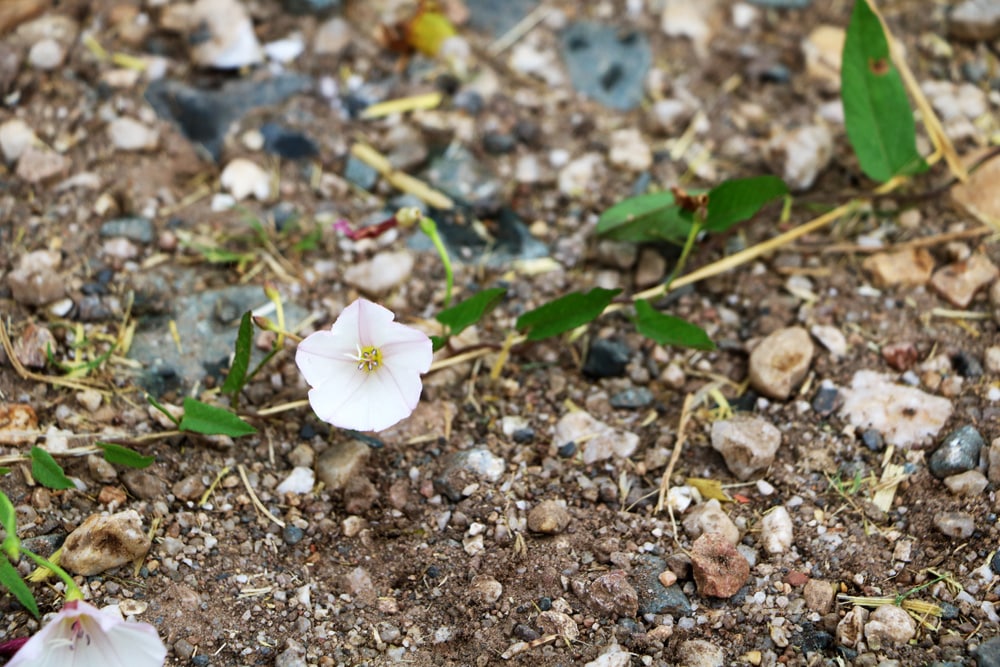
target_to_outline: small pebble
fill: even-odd
[[[744,556],[727,540],[715,533],[707,533],[696,539],[690,550],[693,574],[699,594],[711,597],[730,598],[741,589],[750,576],[750,565]]]
[[[587,587],[587,595],[590,606],[598,612],[611,617],[634,617],[638,612],[638,596],[636,591],[629,581],[627,574],[620,570],[614,570],[598,577]]]
[[[284,542],[289,545],[294,545],[300,542],[305,535],[304,530],[293,524],[288,524],[283,528],[282,537]]]
[[[767,552],[773,554],[784,553],[791,548],[793,541],[793,522],[787,510],[782,506],[777,506],[765,514],[761,522],[761,543]]]
[[[757,473],[766,469],[773,461],[782,440],[781,432],[769,422],[757,416],[737,416],[732,419],[715,421],[712,425],[711,432],[712,448],[721,453],[730,471],[740,480],[747,480]]]
[[[677,649],[677,667],[722,667],[727,664],[724,649],[702,639],[692,639],[681,642]]]
[[[909,642],[916,634],[916,623],[907,611],[895,604],[886,604],[880,606],[871,613],[868,621],[864,627],[864,634],[871,648],[877,650],[884,645],[900,645]]]
[[[814,352],[814,347],[808,332],[800,326],[777,330],[765,338],[754,349],[750,356],[749,365],[749,375],[752,386],[759,392],[767,397],[779,400],[786,400],[793,390],[804,378],[810,366]]]
[[[949,434],[931,456],[928,463],[929,471],[937,477],[942,478],[974,469],[978,465],[981,449],[986,445],[983,437],[975,427],[967,425],[960,428]]]
[[[949,476],[944,478],[944,483],[953,494],[960,496],[966,496],[973,497],[981,495],[985,490],[989,482],[985,475],[977,470],[968,470],[968,471]]]
[[[548,534],[557,534],[563,532],[569,524],[570,516],[564,503],[554,500],[545,500],[534,507],[528,512],[527,523],[529,530],[539,533]]]
[[[934,520],[935,527],[944,535],[952,538],[965,539],[971,536],[975,530],[975,523],[973,518],[970,514],[962,512],[942,512],[935,515]]]

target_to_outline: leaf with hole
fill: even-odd
[[[539,340],[558,335],[594,320],[599,316],[621,290],[617,289],[612,290],[600,288],[594,288],[587,292],[572,292],[521,315],[516,322],[516,328],[520,331],[527,331],[527,340]]]
[[[710,231],[721,232],[736,224],[751,218],[766,204],[789,193],[783,180],[775,176],[767,175],[763,176],[728,180],[711,189],[708,194],[708,209],[704,228]]]
[[[655,309],[648,301],[643,299],[635,303],[636,315],[635,324],[638,332],[643,335],[661,345],[685,347],[703,350],[714,350],[716,346],[703,329],[692,323],[678,317],[664,314]]]
[[[841,80],[842,98],[847,135],[864,173],[876,181],[885,182],[898,175],[913,175],[925,171],[928,166],[917,150],[915,123],[906,90],[898,70],[892,61],[889,44],[878,16],[872,10],[866,0],[856,0],[847,30],[842,56]]]
[[[256,429],[236,415],[224,409],[212,406],[192,398],[186,397],[183,404],[184,415],[179,424],[179,430],[193,432],[205,435],[224,435],[235,437],[257,433]]]
[[[631,242],[667,242],[677,245],[683,245],[691,229],[691,215],[680,208],[671,192],[665,191],[632,197],[616,204],[601,214],[596,227],[596,233],[600,236],[613,240]]]
[[[58,490],[75,488],[75,484],[66,476],[63,470],[50,453],[39,447],[33,446],[30,452],[31,464],[31,473],[35,480],[47,488]]]
[[[243,314],[236,339],[234,357],[228,374],[221,390],[225,394],[235,394],[241,391],[245,383],[251,355],[253,326],[251,312],[247,311]]]

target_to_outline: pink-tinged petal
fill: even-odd
[[[319,419],[335,426],[357,430],[357,426],[349,425],[357,419],[359,391],[369,380],[371,374],[363,370],[358,370],[357,364],[353,364],[347,372],[327,377],[325,381],[309,391],[308,396],[310,404]]]
[[[380,334],[384,327],[392,325],[395,315],[389,310],[380,305],[360,297],[347,307],[333,325],[332,330],[336,330],[341,324],[341,319],[351,310],[350,317],[343,325],[346,331],[348,327],[353,329],[357,340],[362,347],[372,345],[377,346],[381,345]]]
[[[431,340],[419,331],[414,330],[422,339],[406,340],[399,340],[384,345],[380,348],[385,366],[394,369],[411,371],[417,374],[426,373],[430,368],[433,357],[433,350]]]
[[[363,385],[357,395],[359,417],[364,416],[364,427],[355,430],[376,431],[385,430],[410,415],[419,399],[420,387],[419,377],[413,377],[417,384],[416,400],[411,400],[413,382],[400,383],[387,367],[383,366],[379,371],[370,374],[370,380]]]
[[[296,364],[308,384],[313,387],[321,386],[330,378],[344,378],[351,371],[357,371],[358,344],[356,340],[331,331],[318,331],[305,338],[298,346],[296,352]]]
[[[146,623],[128,623],[118,616],[101,611],[83,601],[71,601],[46,626],[29,640],[6,666],[13,667],[163,667],[166,655],[166,649],[154,628]]]

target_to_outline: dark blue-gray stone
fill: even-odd
[[[654,397],[651,391],[645,387],[638,387],[636,388],[629,388],[615,394],[610,399],[610,403],[614,408],[637,409],[649,406],[653,402]]]
[[[425,179],[433,186],[451,197],[474,205],[480,202],[486,202],[496,199],[502,191],[502,182],[471,152],[458,144],[454,144],[432,161],[424,173]]]
[[[241,316],[244,312],[269,304],[268,300],[259,286],[236,286],[197,292],[198,271],[177,270],[160,280],[167,295],[162,314],[141,317],[128,356],[142,364],[146,372],[138,378],[139,384],[157,396],[170,389],[191,387],[221,368],[228,368],[229,359],[233,352]],[[288,321],[297,321],[309,314],[302,308],[286,301],[285,312]],[[262,360],[265,352],[253,348],[251,369]],[[174,340],[170,327],[173,318],[180,336],[180,350]]]
[[[540,0],[504,0],[500,3],[496,0],[466,0],[465,4],[469,13],[469,25],[476,29],[490,33],[495,37],[500,37],[510,30],[530,12],[538,6]]]
[[[280,104],[293,95],[309,90],[312,86],[312,78],[303,75],[284,73],[265,80],[243,80],[232,82],[216,90],[206,90],[195,88],[176,80],[161,79],[150,83],[145,92],[146,99],[161,118],[172,120],[189,140],[201,146],[216,162],[220,159],[225,137],[231,124],[241,118],[252,109]]]
[[[290,545],[294,545],[300,542],[303,538],[305,534],[303,529],[291,524],[287,524],[283,530],[283,539],[286,544]]]
[[[617,377],[624,375],[626,367],[632,353],[626,344],[616,339],[596,339],[591,344],[582,371],[586,376],[594,378]]]
[[[815,412],[824,417],[829,415],[837,408],[839,401],[839,393],[836,386],[824,384],[820,386],[812,402],[812,407]]]
[[[149,244],[155,239],[155,231],[152,221],[143,217],[133,216],[109,220],[100,226],[100,236],[105,238],[122,237],[138,243]]]
[[[990,563],[991,568],[996,574],[1000,574],[1000,549],[994,553]]]
[[[483,148],[489,153],[495,155],[507,154],[513,151],[516,145],[516,140],[512,135],[505,133],[491,131],[484,134],[482,141]]]
[[[635,30],[623,30],[619,27],[589,22],[575,22],[568,27],[560,34],[561,52],[573,85],[577,91],[609,108],[623,111],[635,108],[643,99],[645,78],[652,61],[650,46],[645,36]]]
[[[931,456],[928,465],[930,471],[934,476],[941,478],[960,473],[976,468],[979,462],[980,450],[985,444],[984,439],[977,429],[972,426],[966,425],[949,434]]]
[[[369,191],[374,188],[379,175],[376,169],[352,155],[347,160],[343,175],[345,179],[363,189]]]
[[[802,632],[793,637],[793,643],[800,648],[803,653],[807,654],[819,651],[824,651],[834,644],[834,637],[829,633],[818,629],[810,623],[804,622],[802,625]]]
[[[1000,667],[1000,637],[995,637],[986,641],[973,650],[972,652],[976,659],[976,663],[978,667]]]
[[[973,355],[964,351],[959,351],[951,357],[952,364],[955,370],[960,376],[968,378],[977,378],[983,375],[983,368],[981,362]]]
[[[311,139],[302,132],[274,123],[266,123],[259,129],[264,138],[264,151],[286,159],[296,160],[316,157],[319,153],[317,146]]]
[[[571,458],[576,454],[577,450],[577,445],[575,441],[569,441],[560,446],[557,451],[558,455],[562,458]]]
[[[453,210],[434,210],[431,214],[452,260],[472,264],[481,264],[493,268],[508,268],[513,261],[535,259],[548,256],[548,247],[532,235],[526,226],[512,209],[506,206],[491,214],[489,220],[484,222],[483,227],[487,229],[491,236],[483,237],[477,226],[470,223],[478,218],[471,207],[460,202]],[[418,231],[411,235],[408,244],[411,248],[421,251],[434,251],[434,245],[423,232]]]
[[[861,435],[861,441],[870,451],[881,452],[885,447],[884,439],[881,433],[875,429],[868,428],[864,430]]]
[[[639,615],[652,614],[676,614],[685,615],[691,613],[691,604],[677,584],[665,588],[659,580],[659,575],[668,569],[664,559],[646,553],[637,557],[634,562],[633,573],[635,586],[638,596],[638,611]]]

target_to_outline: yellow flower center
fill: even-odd
[[[374,346],[366,346],[362,348],[359,345],[356,360],[358,363],[358,370],[363,370],[368,372],[372,372],[376,370],[381,366],[382,360],[382,355],[380,350]]]

